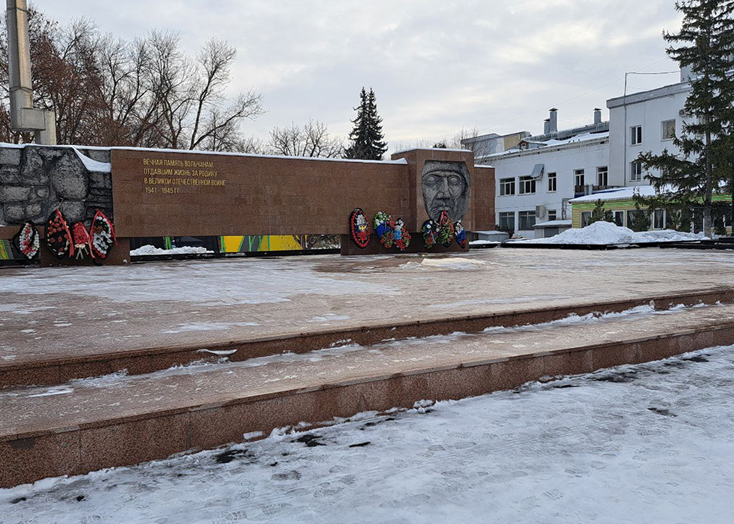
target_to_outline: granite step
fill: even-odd
[[[504,327],[542,323],[562,319],[572,315],[619,312],[651,303],[656,309],[663,310],[679,305],[734,303],[734,288],[716,288],[701,291],[677,293],[652,294],[638,298],[612,301],[587,301],[575,305],[555,307],[527,307],[491,313],[459,316],[424,317],[418,320],[403,320],[395,322],[375,322],[341,328],[323,328],[274,336],[255,336],[203,345],[200,341],[188,344],[141,346],[129,349],[109,348],[102,344],[60,353],[56,348],[39,346],[20,352],[10,360],[0,360],[0,390],[12,387],[28,385],[58,385],[74,379],[104,375],[124,371],[130,375],[144,374],[204,360],[215,361],[222,355],[227,355],[230,361],[244,361],[254,358],[287,353],[305,353],[347,342],[364,345],[374,344],[386,339],[402,339],[450,334],[456,331],[475,333],[490,327]]]
[[[567,318],[546,323],[506,328],[495,326],[477,333],[458,333],[400,340],[386,340],[370,345],[349,344],[300,354],[273,355],[236,362],[225,360],[181,366],[140,375],[122,373],[69,381],[56,386],[16,387],[0,391],[0,487],[7,487],[52,476],[80,474],[103,468],[140,463],[191,450],[208,449],[249,438],[260,438],[277,428],[325,424],[360,412],[412,407],[416,401],[456,399],[517,387],[531,380],[550,380],[559,376],[591,372],[606,367],[650,361],[703,348],[734,343],[734,304],[714,304],[656,310],[648,305],[619,313]]]

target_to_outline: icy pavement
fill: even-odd
[[[730,287],[734,284],[734,257],[727,253],[650,249],[608,252],[549,251],[494,249],[447,256],[402,255],[350,257],[330,256],[265,259],[231,259],[135,264],[126,267],[72,268],[0,268],[0,330],[0,362],[22,362],[161,347],[201,345],[202,349],[220,343],[335,329],[353,329],[371,325],[457,317],[541,308],[566,306]]]
[[[456,402],[445,402],[381,416],[366,414],[333,426],[310,431],[276,433],[263,440],[129,468],[112,469],[69,479],[50,479],[0,492],[0,523],[215,523],[219,522],[346,523],[482,522],[491,523],[728,523],[732,521],[734,484],[734,346],[710,349],[659,362],[617,368],[545,384],[531,383],[519,389]]]

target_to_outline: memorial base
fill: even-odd
[[[442,253],[465,252],[469,252],[469,245],[463,248],[454,241],[448,248],[441,245],[434,246],[430,249],[426,249],[423,240],[422,233],[418,232],[415,233],[411,232],[411,243],[405,251],[401,251],[397,247],[387,248],[381,244],[377,235],[371,235],[370,242],[365,248],[361,248],[352,240],[350,235],[341,235],[341,255],[345,256],[358,255],[398,254],[405,253]]]

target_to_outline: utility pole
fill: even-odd
[[[9,60],[10,96],[10,105],[11,127],[13,131],[24,132],[33,132],[35,136],[35,142],[39,144],[52,145],[57,144],[56,137],[55,112],[33,108],[33,99],[28,21],[27,0],[7,0],[7,17]]]

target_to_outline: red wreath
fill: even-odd
[[[45,227],[46,244],[48,248],[56,257],[60,259],[67,255],[74,256],[74,248],[72,236],[69,230],[67,223],[59,209],[56,209],[51,215],[48,220]]]
[[[83,259],[86,255],[91,254],[94,259],[91,248],[91,240],[88,232],[82,222],[76,222],[72,228],[73,243],[76,251],[76,259]]]
[[[365,248],[369,242],[371,233],[369,223],[366,216],[361,208],[357,208],[352,211],[349,219],[351,236],[353,241],[361,248]],[[359,223],[359,217],[362,217],[362,224]]]

